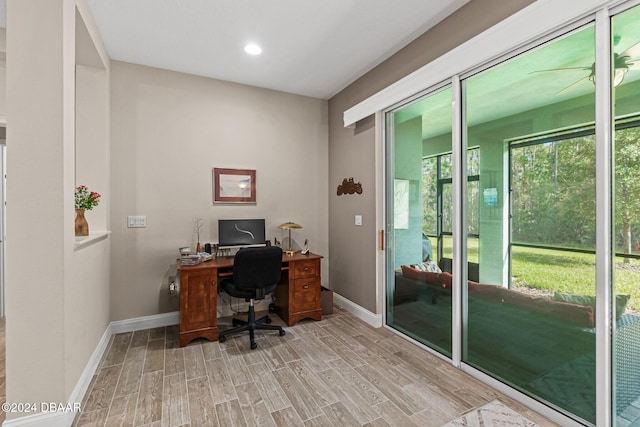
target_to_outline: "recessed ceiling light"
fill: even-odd
[[[262,53],[262,51],[261,47],[255,44],[247,44],[244,48],[245,52],[251,55],[258,55]]]

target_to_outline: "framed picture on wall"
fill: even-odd
[[[237,169],[213,168],[213,203],[256,203],[256,171],[247,169]]]

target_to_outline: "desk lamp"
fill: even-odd
[[[293,250],[292,251],[291,229],[301,229],[302,227],[301,225],[291,222],[287,222],[278,226],[279,229],[287,229],[288,231],[289,245],[289,249],[284,251],[287,255],[291,256],[297,251]]]

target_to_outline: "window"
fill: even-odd
[[[423,158],[423,165],[422,187],[423,195],[423,232],[437,243],[433,251],[433,256],[436,261],[443,258],[452,259],[452,251],[453,209],[452,184],[452,158],[450,153]],[[467,193],[468,206],[467,213],[467,222],[469,226],[469,238],[477,240],[479,236],[479,181],[480,151],[477,147],[467,151],[469,162]],[[477,262],[477,243],[473,252],[469,254],[470,261]]]

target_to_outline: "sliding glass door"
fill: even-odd
[[[595,87],[588,77],[590,65],[594,63],[594,25],[587,25],[464,80],[463,91],[466,119],[466,144],[480,146],[480,188],[483,198],[480,210],[479,277],[461,285],[466,289],[465,307],[467,318],[462,360],[528,395],[533,396],[558,409],[591,422],[595,422],[595,334],[592,308],[574,304],[579,295],[595,295],[595,179],[594,138],[572,136],[592,132],[595,115]],[[476,248],[467,239],[467,253]]]
[[[640,425],[640,146],[640,70],[640,24],[640,5],[613,17],[611,21],[614,70],[614,107],[615,127],[612,152],[613,166],[612,216],[614,225],[612,238],[614,254],[612,292],[613,311],[612,328],[613,367],[612,384],[614,402],[613,413],[616,426]]]
[[[640,6],[603,9],[592,22],[586,19],[566,31],[464,75],[452,77],[449,85],[386,112],[387,287],[385,320],[387,325],[424,345],[481,379],[488,375],[513,390],[524,400],[531,398],[583,425],[640,426],[640,24]],[[611,58],[596,50],[596,40],[602,40],[610,34]],[[595,73],[611,66],[611,82]],[[607,95],[610,91],[612,111],[609,115]]]
[[[443,191],[443,180],[451,179],[451,89],[445,88],[387,115],[387,126],[389,138],[388,152],[393,153],[387,166],[390,173],[387,195],[387,217],[390,221],[387,258],[389,266],[387,280],[387,302],[386,319],[387,325],[403,333],[445,355],[452,356],[452,321],[451,276],[442,272],[443,253],[447,255],[449,273],[451,264],[451,243],[452,231],[450,220],[451,197]]]

